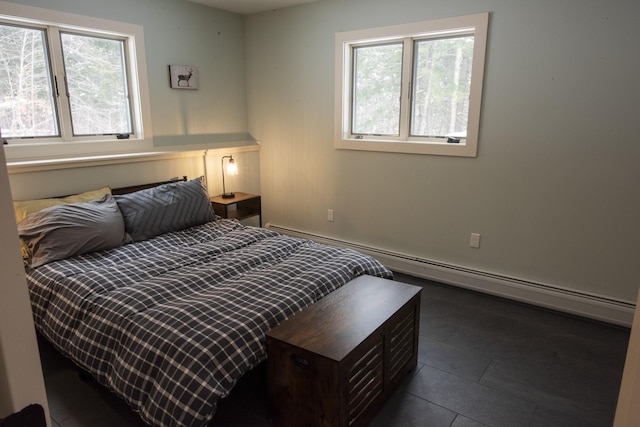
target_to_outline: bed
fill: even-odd
[[[194,426],[215,425],[215,413],[218,401],[228,395],[242,376],[265,360],[265,333],[279,323],[360,275],[392,278],[392,273],[373,258],[351,250],[318,244],[311,241],[286,236],[265,228],[247,226],[237,221],[215,217],[202,178],[167,184],[114,196],[109,190],[97,200],[67,199],[62,203],[17,215],[19,233],[24,249],[26,272],[36,329],[61,352],[123,399],[151,426]]]

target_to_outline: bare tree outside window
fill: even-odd
[[[460,136],[466,137],[467,123],[471,78],[471,68],[474,40],[472,36],[462,37],[416,41],[414,51],[414,88],[412,100],[412,107],[411,136],[441,137],[454,134]]]
[[[46,46],[46,38],[44,30],[7,25],[0,25],[0,125],[4,138],[27,137],[47,137],[59,135],[52,85]]]
[[[451,135],[466,136],[471,76],[471,65],[473,53],[473,36],[419,40],[413,41],[413,66],[411,106],[411,127],[410,136],[425,137],[444,137]],[[353,48],[353,80],[352,133],[365,135],[398,136],[400,131],[401,96],[403,65],[403,43],[360,46]]]
[[[131,133],[131,121],[125,68],[124,41],[67,33],[61,33],[65,69],[74,135],[85,135]]]
[[[124,40],[58,31],[54,28],[33,28],[8,24],[0,24],[0,126],[4,138],[27,138],[60,137],[62,127],[72,128],[73,136],[128,134],[132,132],[132,117],[127,75],[125,48]],[[63,69],[54,70],[49,55],[48,42],[60,43],[57,50],[62,52]],[[68,102],[70,117],[63,121],[58,112],[65,109],[62,102]]]
[[[402,76],[402,59],[403,47],[402,43],[358,47],[354,49],[354,73],[353,134],[399,135],[400,102],[400,96]]]

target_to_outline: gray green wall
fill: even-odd
[[[249,132],[261,142],[261,184],[266,222],[478,270],[634,302],[640,280],[637,273],[640,207],[640,102],[640,63],[638,59],[640,4],[637,0],[595,1],[417,0],[323,0],[308,5],[248,16],[245,20],[246,58]],[[334,150],[333,146],[334,90],[334,36],[336,32],[483,12],[491,12],[478,155],[475,159]],[[470,232],[482,234],[481,249],[469,248]],[[327,222],[327,209],[335,210],[335,222]]]

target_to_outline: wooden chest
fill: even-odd
[[[270,331],[266,337],[269,399],[274,426],[364,426],[371,420],[381,405],[408,372],[416,366],[417,360],[420,304],[420,287],[369,276],[362,276],[352,281],[289,319]]]

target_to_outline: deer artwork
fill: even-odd
[[[180,86],[182,81],[185,81],[188,88],[190,86],[189,81],[193,74],[193,71],[190,67],[188,70],[187,68],[188,74],[184,75],[185,74],[178,75],[178,80],[177,85]]]

